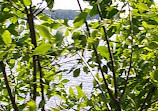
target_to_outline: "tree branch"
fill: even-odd
[[[36,83],[37,79],[36,81],[37,70],[37,66],[36,66],[37,64],[39,69],[40,75],[40,84],[42,97],[42,101],[46,102],[45,101],[44,96],[44,92],[43,79],[43,75],[42,68],[40,62],[39,55],[33,55],[33,64],[34,68],[33,79],[33,84],[34,82],[33,88],[34,92],[33,90],[33,99],[35,102],[36,98],[36,94],[37,90],[36,92],[37,87]],[[25,7],[27,14],[27,18],[29,26],[30,32],[31,41],[34,46],[33,50],[34,49],[37,47],[37,44],[35,32],[35,28],[33,19],[34,17],[32,10],[32,8],[30,5],[29,12],[31,13],[28,13],[28,9]],[[44,104],[42,107],[42,111],[46,111],[45,110]]]
[[[129,68],[126,78],[125,85],[123,89],[123,91],[120,97],[120,101],[121,99],[125,93],[127,86],[129,78],[130,73],[132,66],[133,50],[133,40],[134,38],[133,29],[132,16],[129,4],[128,2],[129,13],[130,15],[129,14],[130,24],[131,38],[131,49],[130,62]]]
[[[7,80],[7,75],[5,70],[5,66],[3,62],[4,61],[0,61],[1,70],[2,70],[4,77],[6,87],[10,98],[12,103],[12,105],[15,111],[19,111],[19,110],[15,101],[15,97],[13,97],[11,89],[9,85],[8,78]]]
[[[118,95],[117,90],[117,85],[116,76],[114,64],[114,60],[112,52],[110,48],[109,38],[107,32],[106,28],[103,26],[102,27],[104,31],[106,42],[107,42],[108,50],[110,57],[112,68],[111,66],[112,70],[114,83],[115,92],[115,96],[117,99]],[[97,6],[98,13],[102,21],[103,21],[103,18],[102,13],[100,7],[100,6],[98,3]]]
[[[40,84],[42,97],[42,102],[46,103],[45,102],[44,93],[44,87],[43,82],[44,84],[43,79],[43,75],[42,68],[40,62],[39,56],[37,56],[38,68],[39,68],[40,76]],[[45,105],[42,106],[42,111],[45,111]]]
[[[30,12],[29,14],[28,10],[26,6],[25,9],[27,13],[27,21],[29,25],[30,35],[32,44],[34,45],[34,49],[33,47],[34,50],[37,46],[36,38],[35,33],[35,29],[33,19],[33,15],[31,7],[30,8]],[[37,67],[36,64],[37,66],[36,60],[37,58],[34,54],[33,56],[33,70],[34,68],[33,73],[33,100],[36,101],[36,96],[37,90],[36,92],[37,87],[36,80],[37,71]]]

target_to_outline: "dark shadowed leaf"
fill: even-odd
[[[73,73],[73,77],[78,77],[80,73],[80,68],[76,69]]]

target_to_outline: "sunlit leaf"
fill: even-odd
[[[81,12],[74,20],[74,25],[77,29],[78,28],[84,24],[86,20],[87,14],[86,12]]]
[[[147,5],[143,3],[139,3],[138,6],[138,8],[141,13],[150,9],[148,7]]]
[[[40,34],[42,37],[50,39],[52,36],[49,31],[47,27],[43,25],[38,25],[37,27],[40,33]]]
[[[0,61],[2,61],[4,56],[7,54],[7,51],[3,51],[5,52],[0,52]]]
[[[56,33],[55,38],[55,42],[56,40],[57,45],[61,45],[62,42],[64,37],[63,34],[64,36],[63,32],[63,28],[59,28]]]
[[[34,52],[33,50],[33,55],[42,55],[47,53],[51,47],[51,44],[47,43],[46,43],[44,44],[43,44],[35,48]]]
[[[79,86],[76,86],[77,92],[78,93],[77,97],[78,99],[85,96],[85,94]]]
[[[74,92],[71,86],[70,86],[69,90],[69,94],[72,95],[74,95]]]
[[[9,45],[12,41],[10,32],[7,30],[6,29],[2,35],[2,38],[4,42],[8,47]]]
[[[109,55],[108,48],[104,46],[99,46],[97,49],[101,56],[105,57],[108,61],[109,59]]]
[[[71,80],[65,79],[64,79],[60,82],[65,83],[66,83],[70,81]]]
[[[23,0],[24,5],[26,6],[30,6],[32,4],[32,0]]]
[[[32,100],[27,103],[28,111],[36,111],[36,103]]]

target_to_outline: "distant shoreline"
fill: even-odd
[[[45,10],[44,12],[45,14],[50,16],[51,18],[56,20],[57,19],[63,19],[74,20],[74,18],[81,12],[78,10],[66,10],[59,9],[51,11],[49,10]],[[89,20],[99,19],[99,17],[97,14],[96,16],[90,17],[88,15],[87,20]]]

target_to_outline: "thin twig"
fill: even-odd
[[[106,105],[109,111],[111,110],[111,108],[108,102],[107,101],[107,97],[104,92],[99,81],[96,77],[94,73],[93,75],[93,72],[91,68],[87,62],[86,62],[85,58],[78,53],[78,54],[81,58],[89,70],[94,79],[97,83],[101,92],[102,92],[103,96],[104,96]]]
[[[3,111],[7,111],[6,108],[5,109],[3,105],[0,105]]]
[[[146,102],[151,95],[152,97],[152,95],[156,88],[154,85],[153,88],[152,86],[150,90],[149,90],[147,95],[146,98],[145,98],[140,110],[141,111],[142,111],[144,107]]]
[[[120,99],[121,101],[121,99],[125,93],[127,86],[129,78],[130,73],[132,66],[133,50],[133,40],[134,38],[133,29],[132,16],[129,4],[128,2],[129,14],[130,24],[131,38],[131,49],[130,62],[129,69],[126,77],[125,86],[124,86],[122,94],[121,94]]]
[[[144,106],[143,109],[147,109],[148,108],[154,103],[158,102],[158,98],[156,99],[147,105]]]
[[[15,3],[11,2],[11,0],[7,0],[14,8],[25,14],[26,14],[26,12],[20,9],[15,5],[13,4]]]
[[[35,9],[33,13],[35,14],[41,7],[41,6],[45,0],[42,0],[42,1],[36,10]]]
[[[38,16],[40,14],[48,7],[55,1],[53,0],[51,0],[51,2],[39,12],[34,16]]]
[[[4,77],[4,79],[6,87],[7,90],[12,103],[12,105],[15,111],[19,111],[19,110],[15,101],[15,98],[12,93],[8,80],[6,72],[4,63],[2,62],[4,61],[0,61],[1,70],[2,70]]]

